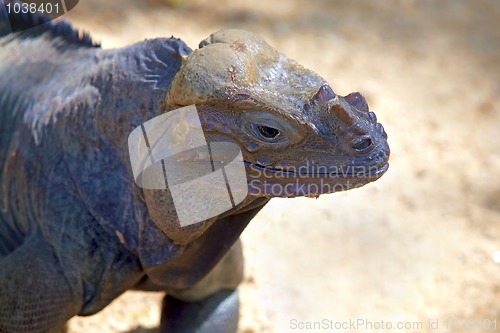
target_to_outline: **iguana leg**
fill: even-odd
[[[52,248],[39,237],[29,237],[19,248],[0,260],[0,332],[16,333],[20,332],[27,333],[45,333],[62,332],[66,321],[80,311],[82,304],[82,297],[77,295],[69,285],[68,274],[63,271],[57,257]]]
[[[185,302],[174,298],[169,295],[166,296],[163,302],[163,307],[162,322],[160,330],[161,333],[232,333],[237,332],[239,310],[237,289],[231,290],[222,290],[202,300],[194,302]]]
[[[243,278],[243,262],[241,245],[238,240],[230,250],[213,269],[210,273],[194,286],[189,289],[169,291],[163,302],[162,317],[160,331],[162,333],[235,333],[238,325],[239,307],[238,294],[236,288]]]

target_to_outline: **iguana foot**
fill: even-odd
[[[162,333],[234,333],[237,331],[239,311],[238,293],[236,289],[231,290],[222,290],[202,300],[193,302],[185,302],[168,295],[164,298],[160,331]]]

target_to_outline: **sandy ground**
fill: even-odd
[[[388,132],[392,152],[390,169],[382,179],[361,189],[310,199],[274,199],[253,221],[242,236],[246,258],[246,279],[241,288],[241,315],[240,332],[386,332],[450,332],[452,320],[460,327],[453,332],[494,332],[494,319],[500,332],[500,264],[494,262],[493,255],[500,247],[500,6],[498,0],[378,1],[277,0],[273,1],[215,1],[193,0],[186,5],[173,7],[159,1],[111,1],[84,0],[66,17],[89,32],[106,47],[119,47],[145,38],[178,36],[195,48],[200,40],[222,28],[242,28],[260,33],[277,49],[324,76],[339,94],[362,91]],[[96,316],[72,319],[68,328],[71,333],[109,332],[156,333],[161,295],[157,293],[128,292]],[[334,324],[368,319],[374,326],[391,323],[393,329],[372,330],[365,326],[336,329]],[[324,319],[333,320],[333,325],[324,330],[300,330],[297,326]],[[395,329],[399,322],[413,327],[406,329]],[[460,320],[467,320],[468,327],[462,328]]]

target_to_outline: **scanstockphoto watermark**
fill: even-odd
[[[173,200],[180,226],[186,226],[203,221],[223,213],[233,208],[245,199],[248,193],[247,179],[241,149],[237,144],[229,142],[209,142],[206,138],[195,105],[191,105],[162,114],[147,121],[134,129],[128,137],[129,154],[132,170],[136,184],[144,189],[157,190],[169,190]]]
[[[359,183],[354,183],[347,179],[340,183],[331,183],[331,180],[329,181],[322,179],[317,180],[315,183],[302,183],[300,179],[291,179],[284,183],[277,183],[271,180],[261,179],[250,179],[248,184],[250,192],[255,195],[270,195],[276,197],[283,197],[294,196],[299,194],[303,194],[312,197],[327,193],[333,193],[361,187],[365,184]]]
[[[341,178],[358,177],[362,177],[375,174],[380,170],[377,166],[347,166],[343,167],[320,165],[316,164],[314,160],[305,160],[304,162],[297,166],[292,165],[285,168],[269,168],[260,166],[256,164],[249,164],[254,178],[269,179],[282,179],[299,178],[322,177],[336,177]]]
[[[302,321],[295,318],[292,318],[289,323],[289,329],[300,331],[303,330],[327,330],[334,331],[357,330],[364,331],[387,330],[409,330],[420,331],[425,327],[423,322],[419,321],[399,321],[377,320],[371,320],[364,318],[360,318],[344,320],[335,320],[324,318],[317,321]]]
[[[3,23],[2,30],[10,30],[14,33],[31,29],[60,17],[72,10],[79,2],[79,0],[0,0],[0,19]],[[22,43],[11,43],[5,47],[0,62],[6,64],[24,56],[26,52],[25,47]],[[42,61],[51,62],[59,64],[72,62],[73,58],[69,57],[61,59],[61,57],[54,57],[51,55],[52,49],[48,47],[44,52],[43,56],[33,57],[29,58],[29,61]]]
[[[50,21],[63,15],[72,9],[78,4],[79,0],[0,0],[0,17],[8,19],[12,32],[27,30]],[[43,19],[28,19],[29,15],[34,16],[43,17]],[[19,18],[23,16],[23,20]]]
[[[354,331],[358,330],[363,332],[385,330],[410,330],[416,332],[432,330],[433,331],[441,331],[448,332],[457,330],[464,331],[468,331],[495,332],[497,329],[497,318],[474,319],[452,318],[438,319],[440,318],[430,318],[424,321],[405,321],[383,320],[372,320],[365,318],[360,318],[345,320],[334,320],[326,318],[315,321],[305,321],[292,318],[289,323],[290,330],[303,331],[317,330],[330,331],[345,331],[347,330]]]
[[[288,166],[284,168],[265,167],[252,163],[247,163],[249,184],[249,190],[252,194],[259,195],[269,195],[277,197],[283,197],[300,195],[315,196],[327,193],[332,193],[362,187],[364,182],[354,181],[367,177],[376,175],[381,170],[376,166],[347,166],[343,167],[319,165],[312,160],[306,160],[298,166]]]

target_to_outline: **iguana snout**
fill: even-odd
[[[325,119],[325,122],[336,122],[336,134],[339,135],[339,140],[346,152],[351,151],[353,155],[359,155],[368,154],[377,148],[377,141],[383,142],[387,139],[387,135],[382,124],[378,123],[375,113],[370,111],[366,100],[362,94],[358,92],[351,93],[343,97],[336,94],[329,85],[323,84],[313,97],[310,103],[306,108],[310,108],[310,104],[315,105],[320,105],[320,108],[326,109],[327,116],[331,116],[331,120]]]

